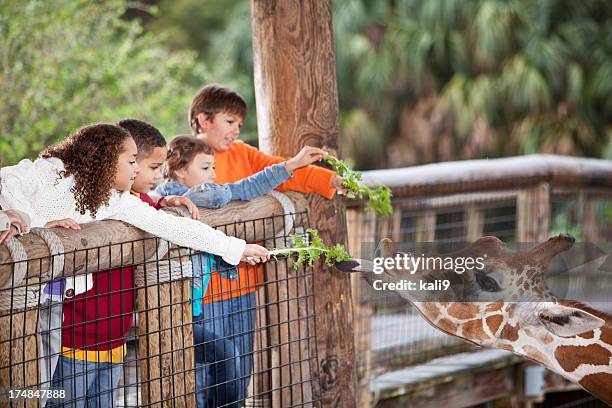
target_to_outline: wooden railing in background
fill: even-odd
[[[474,160],[440,163],[404,168],[363,172],[363,180],[370,185],[383,184],[389,186],[394,194],[392,216],[381,219],[363,211],[364,202],[347,202],[347,217],[349,248],[352,254],[359,256],[362,242],[375,242],[384,236],[400,242],[405,234],[402,227],[403,215],[415,216],[413,236],[415,241],[430,242],[439,240],[440,226],[436,225],[437,215],[444,211],[463,212],[463,236],[456,236],[456,240],[473,241],[484,234],[486,220],[484,206],[515,206],[514,232],[509,238],[517,242],[533,242],[545,240],[551,231],[551,219],[553,199],[562,201],[574,197],[578,200],[575,223],[580,230],[583,240],[593,242],[603,239],[612,240],[609,227],[598,222],[598,201],[612,199],[612,161],[540,154],[534,155],[486,160]],[[372,400],[369,384],[373,375],[395,368],[379,364],[372,356],[371,326],[376,300],[367,299],[362,290],[362,277],[354,275],[351,282],[353,304],[360,406],[371,406]],[[394,359],[395,363],[403,361],[407,364],[419,363],[418,356],[402,356]],[[436,357],[435,351],[421,358]]]

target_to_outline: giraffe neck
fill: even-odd
[[[521,327],[518,317],[509,303],[500,301],[495,303],[457,302],[413,302],[422,315],[436,327],[450,334],[470,341],[484,347],[504,349],[531,359],[581,386],[608,404],[612,404],[612,316],[606,314],[574,302],[569,303],[574,307],[578,307],[605,320],[605,326],[573,337],[560,337],[543,330],[537,330],[533,327]]]
[[[612,406],[612,316],[576,302],[563,302],[569,305],[586,311],[604,320],[605,324],[600,328],[569,338],[555,337],[547,349],[549,357],[552,361],[554,371],[578,384]]]

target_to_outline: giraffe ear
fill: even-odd
[[[578,308],[570,307],[558,304],[554,304],[539,314],[539,318],[545,327],[552,333],[561,337],[572,337],[582,333],[591,331],[604,325],[605,321],[592,314]]]
[[[375,250],[375,257],[390,257],[394,255],[395,253],[395,246],[392,240],[388,238],[383,238],[379,243],[376,249]]]

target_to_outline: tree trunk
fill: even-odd
[[[339,135],[338,104],[333,41],[331,0],[252,0],[253,52],[258,125],[260,149],[269,154],[288,156],[295,154],[305,145],[325,147],[335,154],[339,154]],[[312,368],[314,399],[321,401],[323,406],[355,406],[356,379],[350,284],[347,276],[319,265],[309,279],[313,279],[314,295],[314,312],[316,320],[316,342],[318,354],[317,364],[313,361]],[[318,229],[322,238],[327,244],[346,243],[345,209],[338,199],[330,201],[312,194],[309,198],[310,224]],[[295,288],[288,286],[288,298],[298,297]],[[301,377],[294,375],[293,383],[310,380],[302,373]],[[289,311],[289,319],[299,312],[295,308]],[[281,387],[287,386],[289,379],[283,377]],[[291,326],[291,337],[299,330]],[[296,363],[294,374],[301,374]],[[284,273],[280,267],[278,273]],[[271,328],[274,322],[268,322]]]

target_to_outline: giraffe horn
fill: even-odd
[[[559,234],[558,236],[549,238],[546,242],[538,245],[530,251],[532,259],[534,259],[547,264],[552,258],[562,252],[566,251],[572,247],[575,241],[574,237],[568,234]]]

